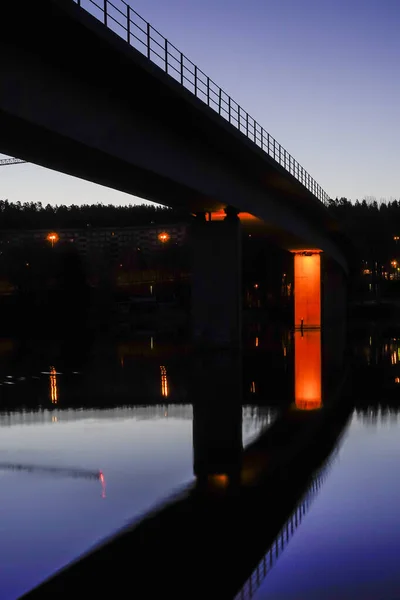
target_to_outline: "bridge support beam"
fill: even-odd
[[[324,254],[322,264],[322,322],[325,327],[337,327],[341,326],[346,322],[347,316],[347,286],[345,274],[337,263]]]
[[[294,251],[294,314],[295,336],[295,401],[298,409],[313,409],[322,407],[322,381],[326,384],[338,377],[342,371],[346,324],[346,285],[345,276],[338,264],[319,250]]]
[[[192,329],[194,342],[204,347],[240,347],[242,332],[242,289],[241,230],[240,221],[236,215],[229,212],[224,221],[219,222],[207,221],[199,215],[193,225],[192,238]]]
[[[315,329],[320,327],[337,326],[346,321],[346,285],[345,276],[341,268],[318,249],[310,250],[294,251],[294,323],[295,329]]]
[[[295,329],[313,329],[321,327],[321,259],[320,250],[315,250],[294,251],[294,323]]]

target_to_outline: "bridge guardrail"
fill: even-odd
[[[243,134],[285,169],[301,183],[325,205],[329,203],[329,196],[321,187],[293,157],[253,118],[209,77],[142,17],[124,0],[71,0],[76,4],[96,18],[178,82]]]

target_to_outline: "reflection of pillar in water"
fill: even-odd
[[[50,368],[50,397],[51,401],[53,404],[57,404],[58,402],[57,378],[57,373],[55,368],[54,366]]]
[[[322,404],[321,373],[321,330],[307,330],[303,332],[299,331],[295,331],[295,401],[296,407],[302,410],[312,410],[321,408]]]
[[[239,474],[242,449],[242,377],[240,360],[227,356],[219,356],[209,360],[198,360],[192,375],[192,384],[191,397],[193,404],[193,444],[194,472],[197,477],[203,480],[212,478],[213,483],[219,487],[225,487],[231,478]]]

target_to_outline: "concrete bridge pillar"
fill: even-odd
[[[295,329],[313,329],[321,327],[321,251],[317,249],[315,250],[294,251],[294,323]]]
[[[344,272],[334,261],[316,249],[314,250],[294,251],[294,314],[295,336],[295,404],[300,409],[313,409],[322,407],[322,382],[328,383],[342,372],[347,312],[346,307],[346,282]]]
[[[347,286],[346,277],[342,269],[336,262],[323,254],[321,278],[322,282],[322,322],[325,327],[340,327],[346,322],[347,316]]]
[[[293,251],[294,257],[294,329],[317,329],[323,327],[342,325],[346,320],[347,311],[346,306],[346,285],[345,276],[341,268],[318,249],[309,250]]]
[[[196,218],[192,231],[192,328],[194,343],[208,347],[240,347],[242,332],[242,289],[241,228],[239,219],[235,211],[227,211],[227,215],[224,221],[207,221],[200,215]]]

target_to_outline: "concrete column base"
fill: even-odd
[[[207,347],[232,347],[237,348],[241,346],[242,330],[242,289],[241,228],[239,219],[229,218],[221,222],[198,220],[192,226],[192,328],[193,340],[195,344]]]

